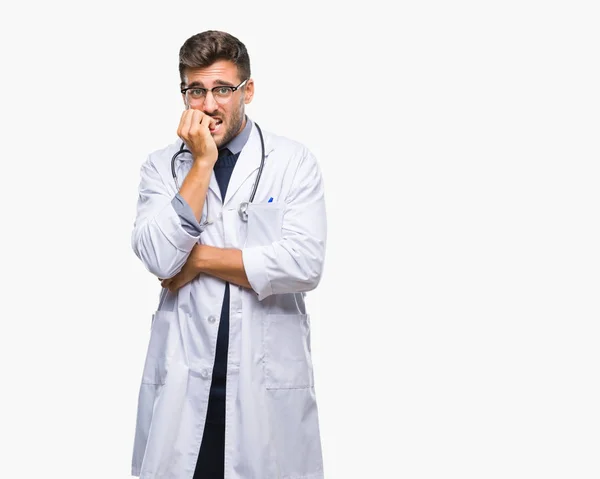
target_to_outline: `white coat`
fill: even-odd
[[[238,159],[223,202],[213,173],[207,195],[208,218],[213,220],[198,237],[191,236],[183,228],[171,202],[177,191],[171,172],[171,157],[181,145],[180,141],[151,154],[142,166],[136,217],[132,238],[132,247],[147,269],[159,278],[170,278],[179,271],[196,243],[242,250],[244,268],[253,290],[230,284],[230,321],[226,394],[225,479],[321,479],[323,475],[321,444],[311,356],[310,319],[305,307],[304,294],[318,285],[322,274],[326,242],[326,215],[321,171],[313,154],[300,143],[264,132],[266,161],[254,202],[248,207],[248,222],[242,221],[238,213],[239,204],[248,200],[261,160],[261,147],[257,127],[253,125],[250,136]],[[153,316],[150,338],[140,388],[131,475],[146,479],[192,479],[204,429],[225,282],[202,274],[175,294],[161,290],[158,309]],[[179,185],[192,165],[191,155],[180,155],[176,163]],[[198,306],[200,318],[189,315],[190,295],[193,289],[195,298],[203,298]]]

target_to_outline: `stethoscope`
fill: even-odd
[[[253,202],[260,180],[265,160],[265,147],[262,132],[258,124],[254,123],[258,131],[261,144],[261,161],[256,180],[253,186],[249,201],[241,203],[238,208],[238,212],[242,221],[248,222],[248,216],[247,212],[249,204]],[[171,172],[178,191],[180,187],[179,186],[176,173],[175,164],[177,157],[184,153],[191,153],[189,150],[184,148],[185,144],[182,142],[180,149],[174,154],[171,160]],[[201,226],[205,226],[213,222],[208,220],[208,201],[206,201],[207,211],[206,215],[207,221],[201,224]]]

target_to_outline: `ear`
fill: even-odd
[[[250,78],[244,87],[244,104],[248,104],[252,101],[254,93],[254,84],[253,79]]]

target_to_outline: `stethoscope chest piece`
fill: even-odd
[[[248,220],[248,216],[247,212],[249,204],[249,202],[243,202],[239,204],[238,212],[242,221],[247,222]]]

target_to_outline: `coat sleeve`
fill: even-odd
[[[136,255],[150,272],[162,279],[173,277],[183,267],[194,245],[198,242],[199,236],[190,235],[184,228],[178,214],[172,206],[173,196],[168,190],[154,164],[148,158],[141,167],[140,174],[139,194],[137,204],[137,210],[131,240],[132,247]]]
[[[326,245],[327,228],[323,178],[315,156],[306,149],[295,175],[288,195],[284,214],[281,239],[268,245],[249,247],[242,249],[243,264],[250,284],[261,300],[273,294],[292,293],[309,291],[317,287],[322,275]]]

